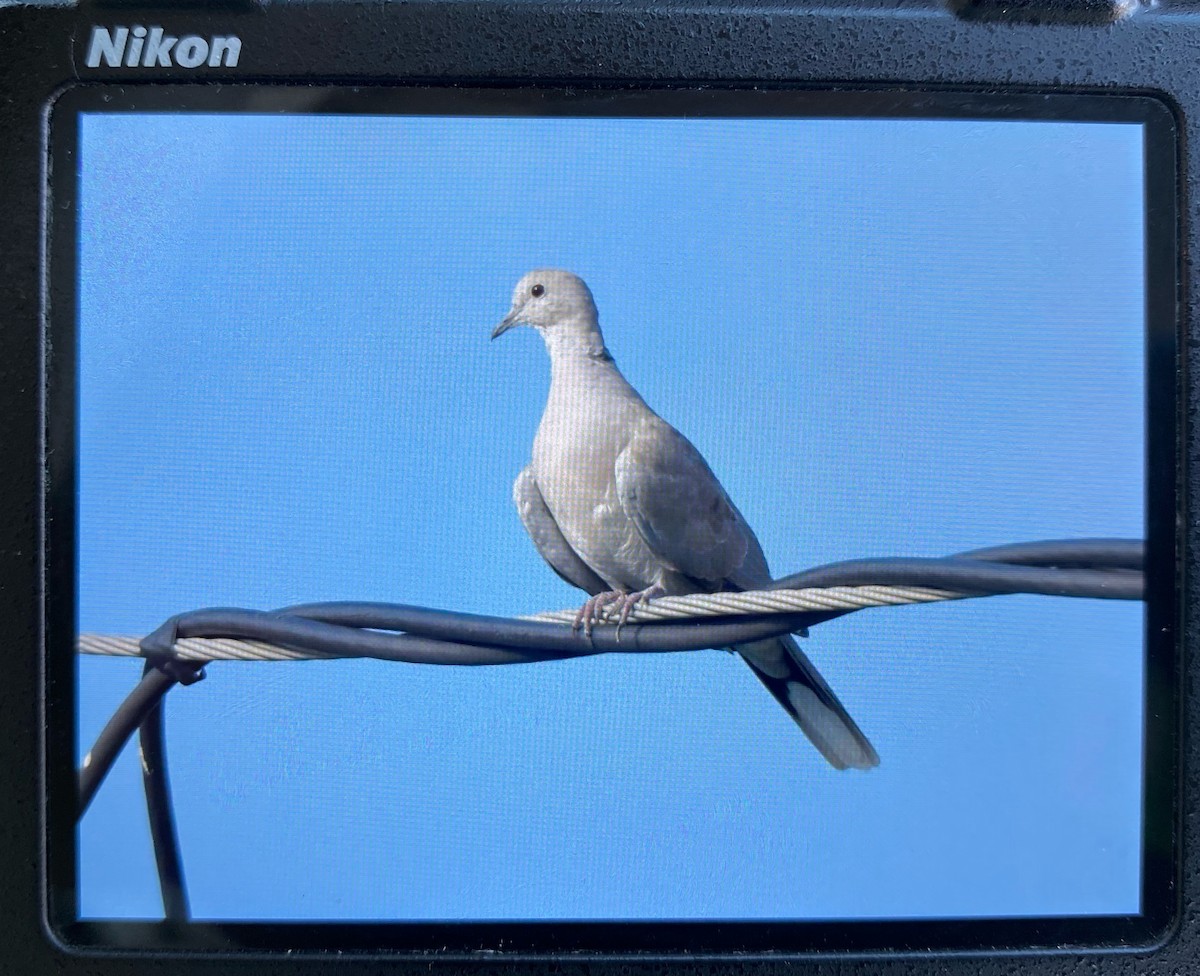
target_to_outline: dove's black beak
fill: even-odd
[[[520,324],[519,316],[520,312],[519,308],[514,308],[493,330],[491,334],[491,339],[495,339],[507,331]]]

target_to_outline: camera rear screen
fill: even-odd
[[[224,108],[92,102],[71,115],[74,249],[54,271],[74,289],[74,308],[55,321],[75,351],[75,630],[81,647],[95,635],[140,639],[176,613],[203,607],[274,608],[314,601],[381,601],[508,618],[582,607],[590,592],[533,537],[528,478],[579,561],[623,607],[696,578],[695,519],[659,547],[659,536],[695,495],[730,502],[743,562],[705,590],[740,590],[821,564],[864,558],[946,556],[1019,541],[1147,538],[1148,156],[1142,122],[984,110],[806,109],[804,99],[758,114],[750,92],[712,113],[649,95],[486,105],[375,101],[274,105],[267,91]],[[1018,593],[867,609],[815,626],[792,645],[671,653],[607,653],[517,666],[446,666],[366,660],[213,661],[203,682],[174,690],[165,704],[174,816],[195,923],[851,922],[1135,917],[1144,910],[1148,725],[1146,603]],[[136,748],[123,754],[73,834],[76,918],[120,923],[163,918]],[[142,661],[60,648],[72,664],[76,764],[141,675]],[[795,646],[851,718],[770,683],[773,652]]]

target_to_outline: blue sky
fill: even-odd
[[[696,443],[754,528],[778,576],[827,561],[876,555],[936,555],[1013,540],[1143,534],[1143,279],[1141,129],[1127,125],[907,120],[477,119],[360,116],[84,115],[80,129],[80,629],[142,636],[177,611],[215,604],[267,608],[305,600],[385,600],[508,616],[576,605],[582,598],[542,564],[511,505],[511,481],[526,463],[549,381],[546,354],[530,329],[488,342],[518,277],[532,267],[565,266],[590,282],[613,356],[652,406]],[[531,666],[475,669],[357,662],[213,665],[208,679],[169,698],[168,741],[185,868],[195,916],[214,919],[819,918],[998,916],[1137,912],[1140,891],[1141,605],[1020,596],[860,613],[816,628],[804,645],[876,746],[883,764],[867,775],[832,771],[739,660],[719,652],[601,657]],[[155,917],[161,912],[134,755],[120,761],[80,826],[80,906],[84,917]],[[80,754],[137,679],[137,661],[80,659]]]

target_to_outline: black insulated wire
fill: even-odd
[[[99,787],[134,731],[140,728],[145,792],[166,920],[187,920],[188,906],[166,771],[162,700],[173,685],[200,679],[205,662],[182,661],[174,656],[174,641],[187,637],[221,637],[262,641],[312,653],[418,663],[483,665],[525,663],[612,652],[670,652],[722,647],[806,628],[864,608],[770,613],[718,618],[688,618],[648,624],[597,625],[589,637],[559,624],[475,615],[394,604],[337,602],[298,605],[277,611],[213,608],[173,616],[140,643],[148,661],[143,677],[103,729],[79,773],[78,818],[82,818]],[[1124,600],[1144,600],[1144,543],[1135,539],[1082,539],[1010,544],[969,551],[947,558],[860,559],[821,566],[777,580],[768,589],[874,585],[932,588],[971,596],[1029,594]]]
[[[186,921],[190,914],[166,764],[164,696],[139,725],[139,743],[144,793],[164,912],[166,921]],[[144,675],[158,668],[148,660]]]

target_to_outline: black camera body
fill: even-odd
[[[1197,269],[1200,163],[1200,7],[1186,0],[1146,4],[1081,0],[793,4],[462,2],[140,4],[121,2],[0,8],[0,170],[5,176],[0,302],[5,324],[0,423],[8,460],[0,484],[9,517],[0,578],[8,666],[0,686],[0,762],[9,774],[0,802],[6,936],[0,969],[15,972],[125,972],[152,965],[190,973],[217,966],[283,973],[302,965],[366,971],[388,959],[414,966],[442,960],[479,970],[504,961],[559,969],[616,960],[646,968],[722,972],[727,966],[938,972],[1190,972],[1200,946],[1196,809],[1200,760],[1189,732],[1200,716],[1187,648],[1199,622],[1193,562],[1197,528],[1188,515],[1200,454],[1189,422],[1198,403],[1192,368],[1200,346]],[[52,704],[74,674],[59,641],[75,600],[70,562],[48,548],[74,503],[76,484],[60,448],[73,440],[73,359],[56,346],[54,320],[77,296],[48,271],[76,242],[63,239],[64,173],[76,160],[53,140],[59,110],[101,111],[108,98],[153,112],[179,105],[269,113],[326,104],[336,111],[395,94],[460,110],[475,93],[502,117],[509,96],[528,114],[570,114],[562,100],[684,93],[677,115],[709,110],[697,99],[733,98],[733,116],[756,94],[808,98],[819,114],[838,115],[854,104],[905,117],[1014,113],[1043,118],[1087,118],[1095,106],[1136,105],[1160,165],[1148,198],[1163,265],[1146,266],[1147,288],[1159,318],[1147,337],[1148,545],[1145,585],[1159,595],[1150,615],[1160,640],[1145,673],[1156,707],[1144,762],[1155,771],[1144,799],[1144,868],[1159,894],[1137,923],[1097,917],[1075,931],[1033,919],[990,919],[986,928],[876,919],[862,939],[849,927],[801,936],[787,924],[665,923],[646,933],[621,923],[481,923],[461,938],[450,923],[411,939],[372,925],[273,927],[256,935],[219,922],[191,931],[167,920],[83,933],[64,924],[56,892],[73,877],[72,853],[60,843],[75,820],[73,742],[65,706]]]

